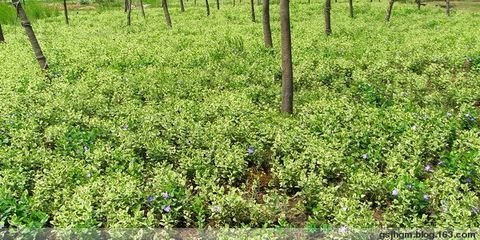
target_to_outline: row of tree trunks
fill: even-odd
[[[132,7],[132,3],[131,1],[133,0],[127,0],[127,25],[130,26],[131,24],[131,15]]]
[[[272,48],[273,47],[271,31],[270,22],[269,4],[269,0],[263,0],[263,29],[265,46],[268,48]]]
[[[1,23],[0,26],[0,43],[6,42],[5,41],[5,40],[2,28]]]
[[[25,30],[26,34],[28,37],[33,49],[34,53],[39,64],[41,69],[45,70],[48,69],[47,59],[44,55],[40,45],[37,39],[32,26],[20,2],[20,0],[12,0],[12,4],[13,4],[17,11],[18,18],[20,19],[21,23],[21,24]]]
[[[254,0],[250,0],[251,10],[251,18],[253,22],[256,22],[255,15]]]
[[[289,0],[280,0],[280,18],[281,44],[282,66],[282,85],[281,108],[281,112],[285,114],[291,114],[293,111],[293,72],[292,59],[290,22],[289,7]]]
[[[66,0],[64,0],[63,2],[64,10],[64,14],[66,23],[68,26],[69,22],[68,11],[67,4]]]
[[[170,16],[168,8],[167,2],[166,0],[162,0],[163,9],[165,17],[166,23],[168,27],[172,27],[171,17]]]
[[[207,16],[211,15],[210,14],[210,11],[209,4],[208,0],[205,0],[206,6]]]

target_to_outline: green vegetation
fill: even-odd
[[[3,26],[7,42],[0,45],[2,60],[0,66],[0,226],[7,227],[194,227],[218,226],[285,227],[329,227],[368,228],[381,226],[394,227],[474,227],[480,225],[480,126],[480,33],[478,29],[478,13],[456,11],[448,18],[441,8],[426,7],[418,11],[413,4],[395,4],[391,23],[384,23],[386,3],[355,2],[355,19],[349,19],[347,3],[332,3],[332,36],[323,35],[322,4],[291,4],[295,92],[293,116],[286,117],[279,114],[280,72],[278,5],[271,6],[274,50],[264,49],[261,24],[251,22],[246,1],[234,8],[226,5],[207,18],[202,4],[195,7],[189,0],[185,14],[175,4],[170,8],[174,27],[169,29],[164,25],[161,9],[147,9],[147,19],[143,20],[137,10],[133,13],[132,27],[128,27],[122,10],[72,13],[70,26],[64,25],[62,16],[39,20],[33,24],[50,66],[47,78],[38,68],[20,24]]]

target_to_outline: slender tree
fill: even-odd
[[[446,0],[446,12],[447,16],[450,16],[450,8],[451,8],[450,4],[450,0]]]
[[[389,0],[389,4],[388,6],[386,15],[385,19],[388,23],[390,21],[392,9],[393,9],[394,1],[395,0]]]
[[[69,23],[68,11],[67,4],[66,0],[63,1],[64,12],[66,24],[68,25]]]
[[[269,5],[269,0],[263,0],[263,29],[265,46],[268,48],[273,48],[271,31],[270,22]]]
[[[126,14],[128,10],[129,0],[125,0],[124,3],[124,11]]]
[[[181,12],[185,12],[185,9],[184,2],[185,1],[181,0],[180,1]]]
[[[216,0],[216,5],[218,11],[220,8],[220,0]]]
[[[354,17],[353,2],[353,0],[349,0],[349,17],[352,18]]]
[[[255,15],[254,0],[250,0],[251,10],[251,18],[253,22],[256,22]]]
[[[143,0],[140,0],[140,7],[141,13],[143,18],[145,18],[145,13]]]
[[[421,6],[421,0],[415,0],[415,1],[417,5],[417,9],[420,10]]]
[[[126,0],[128,1],[127,8],[127,25],[130,26],[131,24],[131,18],[132,4],[132,0]]]
[[[291,114],[293,111],[293,70],[292,61],[291,40],[290,23],[289,4],[289,0],[280,0],[280,7],[281,39],[282,65],[282,95],[281,112],[287,114]]]
[[[162,0],[162,4],[165,17],[166,23],[168,27],[172,27],[171,17],[170,16],[168,8],[167,2],[166,0]]]
[[[37,39],[32,26],[20,2],[20,0],[12,0],[12,4],[13,4],[17,11],[17,15],[21,22],[21,24],[24,28],[27,35],[31,44],[37,60],[39,64],[41,69],[48,69],[47,59],[44,55],[40,45]]]
[[[327,36],[331,34],[332,33],[331,26],[331,18],[330,14],[331,8],[331,0],[325,0],[325,6],[324,10],[325,14],[325,33]]]
[[[1,23],[0,26],[0,43],[6,42],[5,41],[5,40],[2,28]]]
[[[206,6],[207,16],[211,15],[210,14],[210,11],[209,4],[208,0],[205,0]]]

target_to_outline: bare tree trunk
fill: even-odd
[[[220,8],[220,0],[216,0],[216,5],[218,11]]]
[[[354,16],[353,4],[353,0],[349,0],[349,14],[350,18],[353,18]]]
[[[140,0],[140,6],[142,17],[145,18],[145,13],[143,0]]]
[[[168,8],[167,2],[166,0],[162,0],[163,9],[165,17],[166,23],[168,27],[172,27],[171,17],[170,16]]]
[[[68,13],[67,3],[66,0],[63,1],[64,10],[65,20],[67,25],[69,24],[69,20]]]
[[[211,15],[210,14],[210,11],[209,4],[208,0],[205,0],[206,6],[207,16]]]
[[[127,10],[127,25],[130,26],[131,24],[131,13],[132,9],[131,8],[132,4],[132,0],[126,0],[128,1]]]
[[[415,1],[417,5],[417,9],[420,10],[421,6],[421,0],[415,0]]]
[[[331,7],[331,0],[325,0],[325,10],[324,8],[325,16],[325,33],[327,36],[331,34],[332,33],[331,26],[331,19],[330,15]]]
[[[392,9],[394,4],[394,0],[390,0],[389,2],[389,6],[388,6],[386,15],[385,19],[388,23],[390,21]]]
[[[12,2],[17,11],[18,18],[21,20],[21,23],[24,28],[27,35],[31,44],[37,60],[39,64],[41,69],[48,69],[47,59],[44,55],[39,43],[37,39],[31,24],[19,0],[12,0]]]
[[[282,113],[291,114],[293,111],[293,70],[292,61],[291,40],[290,23],[289,4],[289,0],[280,0],[280,11],[281,33],[281,40],[282,62],[282,96],[281,111]]]
[[[185,1],[181,0],[180,1],[181,12],[185,12],[185,9],[184,2]]]
[[[450,8],[451,8],[450,4],[450,0],[446,0],[446,12],[447,16],[450,16]]]
[[[255,17],[255,11],[254,4],[254,0],[250,0],[251,6],[251,17],[253,22],[256,22]]]
[[[273,47],[271,31],[270,23],[269,4],[270,6],[269,0],[263,0],[263,29],[265,46],[268,48],[272,48]]]
[[[125,0],[124,3],[124,12],[127,13],[128,9],[129,0]]]
[[[0,43],[6,42],[5,41],[5,40],[2,28],[1,23],[0,26]]]

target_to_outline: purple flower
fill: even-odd
[[[147,202],[152,202],[157,198],[155,196],[151,195],[147,198]]]
[[[433,172],[433,169],[430,164],[427,164],[425,167],[425,171],[428,172]]]
[[[255,148],[251,146],[247,148],[247,154],[249,155],[253,155],[255,152]]]
[[[362,153],[362,158],[366,160],[367,158],[368,160],[368,156],[369,157],[367,153],[363,154]]]
[[[474,215],[478,215],[480,213],[480,209],[476,207],[473,207],[471,211],[472,214]]]
[[[394,189],[392,192],[392,196],[396,197],[397,195],[398,197],[399,191],[398,189]]]
[[[346,233],[348,230],[348,228],[344,226],[340,227],[338,231],[341,233]]]
[[[170,197],[168,192],[163,192],[161,196],[162,196],[163,199],[168,199]]]
[[[424,194],[423,198],[426,202],[427,201],[430,199],[430,195],[426,194]]]
[[[167,212],[167,213],[171,211],[171,208],[168,204],[167,206],[163,208],[163,211]]]

